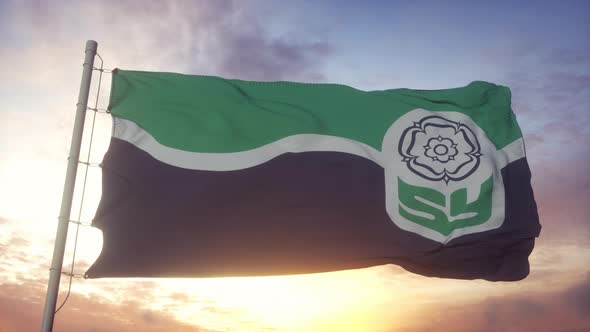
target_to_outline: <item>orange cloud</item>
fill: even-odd
[[[209,330],[181,323],[166,314],[143,309],[139,303],[132,301],[116,304],[107,303],[90,297],[72,296],[65,307],[56,315],[54,327],[55,331],[70,332],[86,331],[107,332],[127,331],[164,332],[173,331],[188,332],[205,332]],[[8,284],[1,284],[0,289],[0,315],[0,332],[27,331],[35,331],[40,329],[44,289],[39,286]]]
[[[453,299],[449,299],[444,303],[439,303],[423,308],[417,317],[409,317],[408,321],[413,321],[408,329],[403,331],[412,332],[425,331],[474,332],[472,331],[490,332],[500,331],[505,332],[537,331],[537,332],[578,331],[590,331],[590,277],[580,282],[563,290],[544,293],[523,292],[513,296],[502,296],[491,294],[483,301],[457,304],[453,303]]]

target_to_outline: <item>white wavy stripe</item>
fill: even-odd
[[[497,167],[500,169],[504,168],[505,166],[512,162],[525,157],[525,153],[524,142],[522,138],[520,138],[501,149],[502,153],[497,156],[496,158],[497,163]]]
[[[204,153],[185,151],[165,146],[156,141],[155,138],[135,123],[129,120],[113,117],[114,122],[113,137],[129,142],[161,162],[186,169],[220,171],[228,171],[249,168],[263,163],[285,153],[293,153],[319,151],[340,152],[356,155],[373,161],[383,167],[388,164],[381,152],[363,143],[353,140],[329,135],[303,134],[289,136],[255,149],[240,152],[224,153]],[[525,156],[524,143],[521,137],[502,149],[501,153],[496,155],[497,168],[501,169],[510,163]]]
[[[135,123],[128,120],[114,117],[113,137],[129,142],[161,162],[186,169],[220,171],[227,171],[243,169],[255,166],[270,160],[282,154],[291,152],[293,153],[319,151],[341,152],[355,155],[366,158],[382,165],[380,161],[381,153],[375,149],[363,143],[349,139],[334,136],[313,134],[301,134],[286,137],[255,149],[240,152],[224,153],[204,153],[185,151],[165,146],[156,141],[155,138]]]

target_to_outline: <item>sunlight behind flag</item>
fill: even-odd
[[[519,280],[529,275],[528,257],[540,230],[520,128],[511,109],[509,88],[479,81],[460,88],[434,91],[402,89],[365,92],[341,85],[230,80],[217,77],[114,70],[109,107],[114,123],[112,140],[103,162],[103,194],[93,224],[103,232],[104,243],[100,256],[87,272],[88,277],[220,277],[298,274],[354,269],[394,263],[412,272],[428,276],[464,279]]]

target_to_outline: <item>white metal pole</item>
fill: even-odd
[[[77,171],[86,113],[95,56],[97,51],[97,42],[89,39],[86,43],[84,64],[76,110],[75,120],[71,142],[65,181],[60,212],[58,220],[58,224],[47,290],[41,330],[43,332],[52,332],[61,275],[66,242]]]

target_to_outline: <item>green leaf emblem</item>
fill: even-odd
[[[491,176],[481,184],[478,197],[472,202],[467,202],[467,188],[459,189],[453,192],[447,197],[443,193],[431,188],[411,185],[398,178],[399,212],[401,216],[410,221],[433,230],[447,237],[453,230],[461,228],[483,224],[491,218],[492,210],[493,176]]]

